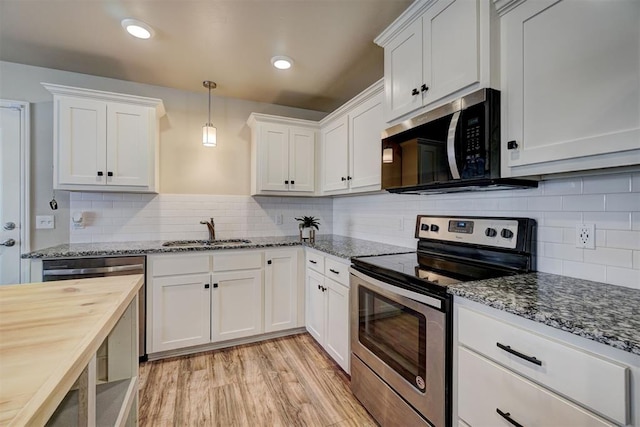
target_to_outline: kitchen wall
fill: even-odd
[[[537,189],[421,196],[381,194],[336,198],[333,203],[333,232],[337,234],[411,247],[415,247],[414,230],[417,214],[531,217],[538,222],[537,270],[640,289],[640,173],[622,173],[587,177],[542,181]],[[582,223],[595,223],[596,231],[595,250],[575,248],[576,225]]]
[[[245,122],[251,112],[280,115],[304,119],[318,120],[324,117],[326,113],[215,96],[215,89],[212,98],[212,121],[218,128],[218,146],[214,149],[203,147],[201,143],[201,127],[207,120],[207,92],[199,81],[193,82],[193,92],[19,64],[0,61],[0,98],[31,102],[31,206],[32,250],[63,243],[69,242],[69,192],[56,192],[59,209],[53,213],[49,208],[48,203],[52,196],[53,120],[53,108],[52,95],[41,86],[40,82],[46,82],[163,99],[167,114],[160,120],[160,192],[167,193],[226,195],[248,195],[250,191],[250,131]],[[35,214],[55,214],[56,228],[52,230],[34,230]],[[202,80],[215,78],[215,76],[202,76]],[[225,82],[217,82],[221,88]]]
[[[317,217],[320,223],[319,234],[332,234],[332,199],[326,198],[261,197],[222,195],[174,194],[154,195],[111,193],[86,193],[72,192],[70,204],[71,212],[83,212],[86,224],[84,229],[70,229],[70,243],[149,240],[208,239],[207,227],[198,222],[214,217],[217,239],[229,238],[298,235],[298,222],[293,218],[311,215]]]

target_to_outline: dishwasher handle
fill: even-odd
[[[123,272],[126,271],[139,270],[141,275],[144,270],[144,264],[133,264],[131,265],[114,266],[89,268],[67,269],[61,269],[43,270],[43,276],[54,276],[77,275],[83,275],[105,273]]]

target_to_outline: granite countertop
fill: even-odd
[[[449,293],[553,327],[592,340],[635,354],[640,355],[640,290],[546,273],[537,272],[528,274],[471,282],[459,283],[449,287]]]
[[[299,236],[252,237],[248,238],[249,243],[242,243],[232,242],[215,246],[182,246],[172,247],[162,246],[163,241],[145,241],[98,243],[77,243],[63,244],[23,254],[21,258],[34,259],[68,258],[77,257],[131,255],[186,252],[222,250],[229,249],[246,249],[293,246],[306,246],[345,259],[357,256],[379,255],[414,252],[415,248],[409,248],[342,236],[334,235],[317,235],[314,243],[300,242]]]

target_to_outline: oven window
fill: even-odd
[[[359,341],[363,345],[420,391],[425,391],[426,347],[426,320],[424,315],[363,287],[358,287],[359,326],[358,331]]]

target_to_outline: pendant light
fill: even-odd
[[[217,130],[211,122],[211,89],[215,89],[217,86],[215,82],[209,81],[208,80],[203,82],[203,86],[208,89],[208,121],[203,127],[203,137],[202,142],[205,147],[217,147]]]

